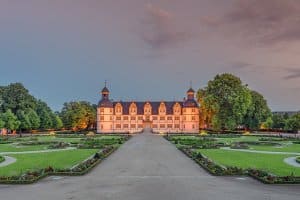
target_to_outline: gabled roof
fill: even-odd
[[[173,114],[173,107],[177,102],[181,107],[183,106],[183,102],[171,101],[165,101],[159,102],[161,101],[157,101],[133,102],[126,102],[121,101],[117,102],[114,102],[113,104],[114,108],[119,102],[122,106],[123,115],[128,115],[129,113],[129,108],[132,103],[135,103],[137,107],[137,114],[139,115],[143,115],[144,113],[144,108],[145,104],[149,103],[151,106],[152,110],[151,110],[152,115],[158,115],[159,109],[159,107],[162,102],[165,104],[166,108],[166,114],[169,115]]]

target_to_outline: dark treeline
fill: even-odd
[[[10,132],[20,132],[36,130],[59,130],[64,128],[73,130],[93,128],[95,127],[96,119],[96,106],[84,101],[80,102],[75,102],[65,103],[61,112],[53,112],[51,108],[44,102],[36,98],[32,95],[29,92],[21,83],[13,83],[7,86],[0,86],[0,130],[4,128]]]
[[[287,116],[273,115],[264,96],[256,91],[252,90],[237,77],[231,74],[221,74],[216,76],[213,80],[209,81],[206,87],[198,90],[197,94],[197,98],[200,105],[200,127],[205,128],[209,128],[217,130],[233,130],[239,128],[255,130],[262,129],[271,130],[269,129],[274,129],[290,131],[296,131],[300,129],[300,114],[296,114],[293,116]]]

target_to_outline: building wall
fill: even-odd
[[[180,112],[170,115],[164,113],[160,113],[157,115],[139,115],[132,113],[128,115],[124,115],[121,113],[115,112],[114,108],[97,108],[97,133],[134,133],[141,132],[147,126],[151,126],[153,132],[162,133],[172,132],[173,133],[199,133],[199,112],[197,108],[181,108]],[[150,122],[144,122],[148,120],[148,118]]]

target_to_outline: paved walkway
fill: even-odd
[[[66,147],[68,148],[60,149],[55,149],[41,150],[29,151],[13,152],[0,152],[0,155],[9,155],[22,154],[26,154],[41,153],[53,152],[62,151],[73,150],[77,148],[73,147]]]
[[[3,167],[11,164],[17,161],[16,160],[16,159],[12,157],[8,156],[2,156],[6,159],[4,161],[0,163],[0,167]]]
[[[299,199],[300,193],[300,185],[278,186],[280,185],[265,185],[250,178],[246,177],[215,177],[208,174],[201,168],[191,160],[179,151],[171,144],[160,136],[148,133],[144,133],[134,137],[123,145],[118,150],[99,165],[90,173],[84,176],[78,177],[49,177],[33,185],[0,185],[0,189],[1,199],[10,200],[20,199],[21,196],[23,200],[38,200],[69,199],[80,200],[84,199],[93,200],[152,200],[156,199],[167,200],[213,200],[217,199],[228,200],[246,199],[257,200],[269,199],[276,200],[288,199],[290,200]]]
[[[300,163],[299,163],[296,161],[297,157],[288,157],[290,158],[286,158],[285,157],[284,162],[292,166],[296,167],[300,167]]]
[[[254,153],[269,154],[274,154],[289,155],[300,155],[300,153],[298,152],[283,152],[267,151],[254,150],[244,149],[232,149],[229,147],[222,147],[221,149],[225,150],[234,151],[247,152]]]

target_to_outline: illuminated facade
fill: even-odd
[[[153,132],[160,133],[199,133],[199,112],[198,105],[194,98],[195,92],[191,87],[187,92],[187,97],[182,101],[163,101],[159,102],[155,101],[135,102],[136,101],[128,102],[119,101],[115,102],[109,99],[109,91],[107,87],[104,87],[101,92],[102,98],[99,102],[97,110],[97,133],[134,133],[141,132],[145,129],[152,129]]]

